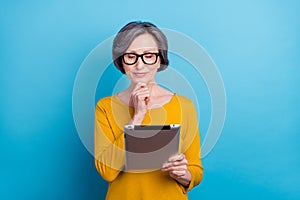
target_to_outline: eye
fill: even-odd
[[[134,54],[125,54],[125,57],[128,59],[135,59],[136,57],[136,55]]]
[[[149,53],[144,55],[146,59],[150,59],[154,57],[156,55],[152,53]]]

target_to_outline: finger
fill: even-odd
[[[185,155],[181,153],[177,154],[176,154],[172,156],[168,159],[168,163],[169,162],[179,161],[185,159]]]
[[[181,170],[186,170],[187,169],[187,165],[185,164],[181,165],[179,165],[175,166],[174,165],[168,166],[163,166],[162,169],[164,171]]]
[[[183,159],[183,160],[172,162],[172,165],[175,166],[187,165],[188,163],[187,159]]]
[[[186,175],[186,171],[184,170],[180,170],[176,171],[171,171],[169,174],[174,176],[178,178],[179,177],[185,176]]]
[[[148,88],[143,88],[141,89],[137,89],[139,90],[132,91],[131,96],[138,96],[138,95],[147,93],[148,95],[149,96],[150,96],[150,92]]]
[[[135,85],[135,88],[133,89],[145,88],[147,85],[145,83],[139,82]]]
[[[177,161],[177,160],[179,156],[179,154],[175,154],[175,155],[170,156],[168,160],[163,164],[162,168],[166,168],[172,166],[173,164],[173,162]]]
[[[146,105],[148,105],[149,99],[149,97],[145,97],[144,100]]]
[[[174,165],[168,164],[164,164],[161,169],[162,171],[166,171],[179,170],[186,170],[188,168],[187,165],[188,164]]]
[[[185,165],[188,163],[186,162],[167,162],[163,164],[162,168],[169,168],[174,166],[178,166]]]
[[[147,101],[145,100],[149,98],[149,92],[141,92],[136,95],[136,99],[138,99],[140,101]]]
[[[145,97],[149,97],[150,95],[150,94],[149,90],[138,90],[140,91],[136,91],[131,95],[135,98],[136,98],[140,99],[145,100]]]
[[[163,164],[161,170],[164,171],[180,170],[186,170],[187,168],[188,162],[185,158],[183,161],[175,162],[177,161],[173,162],[167,162]]]
[[[172,179],[177,179],[178,177],[176,175],[169,173],[170,177],[174,178]]]
[[[143,92],[148,91],[149,93],[149,89],[146,87],[144,88],[137,88],[137,89],[132,91],[131,95],[134,95],[140,92]]]
[[[177,161],[180,161],[186,159],[185,155],[182,153],[180,153],[178,157]]]
[[[180,154],[177,154],[170,156],[168,160],[168,162],[172,162],[176,160],[177,160],[177,159],[179,155]]]
[[[131,95],[134,95],[136,92],[145,90],[149,89],[145,86],[147,85],[136,84],[134,88],[131,93]]]

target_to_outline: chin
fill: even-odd
[[[148,74],[142,77],[138,77],[133,74],[130,76],[128,76],[128,77],[132,83],[136,83],[140,82],[144,83],[148,84],[147,83],[155,81],[153,77],[148,75],[151,75],[149,74]]]

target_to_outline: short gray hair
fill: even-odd
[[[135,21],[127,24],[120,30],[114,39],[112,53],[114,64],[124,75],[126,73],[125,72],[122,61],[122,56],[126,51],[134,39],[139,36],[143,34],[147,33],[153,36],[156,41],[158,48],[161,62],[160,66],[157,71],[161,71],[167,68],[168,64],[169,64],[168,55],[168,46],[167,39],[163,32],[153,24],[149,22],[145,22]]]

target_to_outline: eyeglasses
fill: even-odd
[[[155,64],[157,61],[157,59],[160,54],[161,53],[146,53],[142,54],[128,53],[124,53],[122,57],[124,63],[128,65],[134,65],[137,61],[139,57],[141,57],[144,64],[151,65]]]

